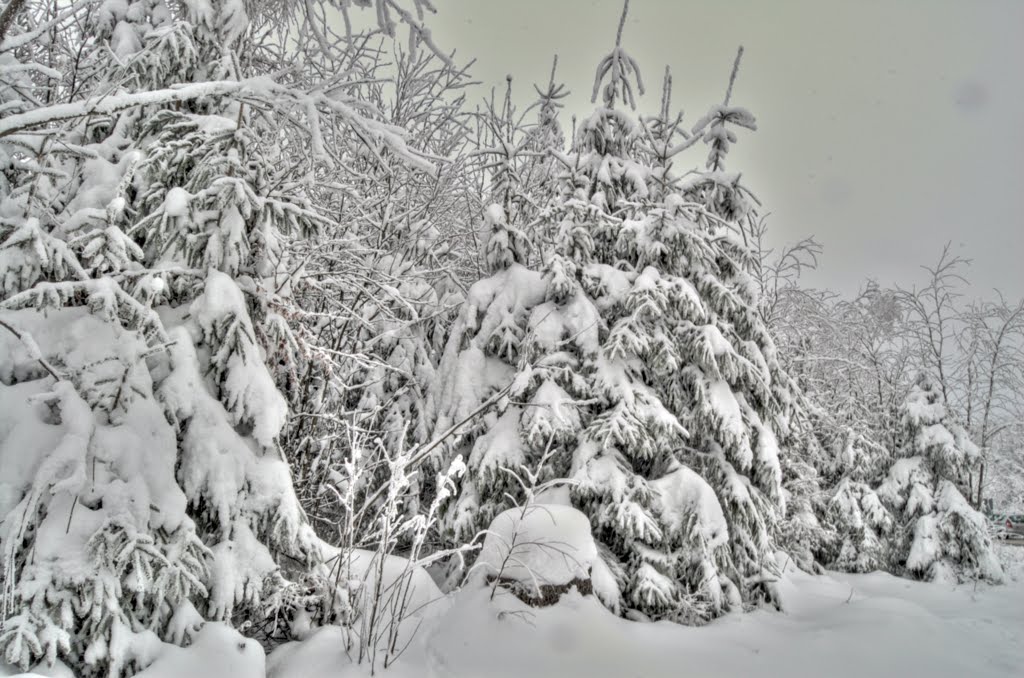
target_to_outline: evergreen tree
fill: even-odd
[[[901,408],[901,420],[905,438],[901,451],[878,490],[878,494],[898,518],[902,533],[895,547],[897,564],[913,576],[930,580],[951,581],[970,579],[1002,580],[1002,569],[993,551],[986,518],[969,504],[963,493],[970,469],[978,462],[979,452],[963,429],[949,419],[941,389],[929,375],[921,372]]]
[[[842,571],[865,572],[889,569],[891,553],[890,544],[894,529],[894,518],[872,488],[889,456],[886,450],[848,428],[838,439],[832,457],[833,463],[826,481],[831,489],[827,506],[827,516],[836,533],[835,542],[827,558],[829,566]]]
[[[285,575],[290,570],[315,571],[321,549],[297,500],[280,442],[289,411],[273,374],[285,366],[295,346],[292,328],[281,312],[290,262],[286,242],[316,232],[325,221],[311,204],[308,181],[297,181],[284,156],[282,126],[296,126],[313,147],[312,161],[324,162],[320,117],[358,129],[363,139],[415,163],[398,132],[320,94],[295,91],[261,76],[265,67],[247,47],[260,6],[236,0],[187,0],[172,7],[159,0],[138,0],[69,8],[66,17],[82,11],[84,86],[50,88],[71,102],[49,106],[39,97],[5,108],[1,120],[6,186],[0,197],[0,403],[0,550],[2,593],[0,640],[5,661],[27,668],[39,660],[68,659],[79,675],[121,675],[146,665],[160,641],[186,643],[203,619],[264,618],[266,601],[307,602]],[[345,596],[334,591],[322,597],[326,622],[342,612]],[[4,40],[31,40],[31,29]]]
[[[558,59],[556,55],[553,61],[548,84],[543,90],[535,85],[537,99],[533,105],[537,110],[537,119],[535,125],[527,131],[526,147],[530,153],[526,158],[523,172],[523,193],[527,196],[531,206],[526,224],[532,236],[536,253],[531,263],[543,264],[542,251],[550,247],[553,234],[545,231],[545,225],[550,223],[549,212],[558,198],[560,165],[557,155],[565,151],[566,139],[559,118],[559,112],[563,107],[562,100],[570,94],[565,86],[556,81]]]
[[[619,585],[621,597],[604,601],[634,616],[696,622],[765,598],[775,600],[773,544],[777,524],[785,509],[780,458],[797,406],[793,384],[780,367],[774,345],[758,313],[756,293],[747,272],[751,256],[725,222],[687,200],[688,183],[672,174],[668,161],[688,145],[687,141],[666,148],[622,107],[644,91],[636,63],[621,47],[621,23],[615,49],[599,64],[593,93],[604,101],[579,127],[572,152],[560,153],[562,199],[551,212],[556,244],[542,271],[531,271],[510,257],[492,276],[474,285],[448,343],[436,392],[437,431],[443,431],[498,394],[497,408],[463,430],[449,452],[465,454],[469,469],[447,523],[455,539],[470,537],[520,492],[513,471],[548,458],[541,477],[567,480],[571,502],[588,515],[605,557],[603,566]],[[668,123],[659,138],[671,138],[673,125]]]
[[[526,257],[516,260],[524,264],[541,264],[542,252],[550,239],[545,218],[557,194],[557,176],[559,164],[556,155],[564,150],[564,137],[558,118],[561,101],[569,92],[554,80],[558,62],[556,56],[546,90],[535,86],[539,98],[520,115],[512,101],[512,79],[508,78],[502,106],[497,107],[492,97],[484,112],[477,116],[482,129],[479,141],[481,147],[475,154],[483,159],[481,166],[484,182],[489,190],[489,205],[485,209],[484,257],[489,271],[494,269],[490,262],[494,254],[489,250],[496,242],[490,236],[495,219],[488,215],[492,205],[499,208],[504,216],[501,220],[512,230],[510,237],[521,237],[524,241],[514,247],[525,246]],[[526,122],[526,116],[533,108],[537,108],[537,121],[531,125]]]

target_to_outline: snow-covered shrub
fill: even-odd
[[[270,605],[280,606],[303,573],[314,573],[322,552],[297,498],[280,442],[289,406],[276,384],[296,351],[294,329],[281,312],[295,265],[285,244],[308,236],[327,222],[312,205],[310,176],[325,163],[320,126],[358,130],[364,144],[423,166],[408,150],[400,132],[312,88],[307,92],[261,77],[278,68],[250,50],[251,29],[262,31],[261,4],[231,0],[139,1],[64,4],[30,3],[49,36],[75,29],[52,53],[75,46],[69,79],[81,88],[7,104],[14,90],[3,68],[0,121],[5,185],[0,193],[0,575],[0,642],[5,660],[24,667],[61,657],[82,676],[130,674],[152,661],[163,642],[187,643],[204,618],[240,623],[258,636]],[[16,25],[0,47],[0,55],[27,49],[42,32]],[[313,139],[313,154],[287,155],[287,135]],[[318,579],[314,587],[333,597],[335,588]],[[310,597],[295,594],[284,605],[294,608]]]
[[[316,202],[334,221],[316,239],[288,242],[288,251],[295,264],[285,286],[290,292],[277,313],[291,321],[295,331],[292,369],[278,371],[278,381],[294,414],[282,443],[288,448],[299,496],[320,536],[333,541],[334,525],[342,517],[335,471],[348,460],[356,444],[371,447],[375,436],[394,455],[430,437],[424,406],[426,388],[433,381],[448,330],[463,296],[464,268],[476,269],[475,225],[466,220],[470,174],[468,113],[464,105],[467,72],[424,49],[410,54],[400,45],[390,45],[391,59],[383,59],[375,40],[359,40],[326,70],[346,74],[345,92],[362,105],[375,107],[384,122],[401,128],[410,146],[446,161],[431,169],[410,162],[385,146],[368,148],[359,135],[334,133],[323,139],[333,157],[345,158],[312,187]],[[406,509],[417,511],[421,480],[414,476]],[[320,82],[321,67],[310,67],[310,86]],[[428,481],[421,490],[428,505],[433,489]],[[374,480],[385,484],[386,474]]]
[[[334,619],[319,618],[311,621],[339,623],[345,631],[346,646],[357,663],[368,663],[373,671],[379,666],[387,668],[400,654],[418,627],[418,620],[438,607],[442,594],[423,569],[441,560],[461,558],[477,546],[464,544],[448,549],[434,549],[432,541],[442,509],[452,496],[456,481],[466,469],[459,459],[454,460],[445,473],[437,473],[430,503],[420,509],[408,507],[416,499],[410,488],[420,475],[421,456],[415,449],[394,453],[379,440],[366,447],[354,444],[351,455],[335,473],[341,519],[337,525],[338,546],[326,561],[329,570],[325,578],[339,584],[331,593],[344,613]],[[301,637],[309,628],[309,619],[303,619],[298,630],[293,622],[292,637]]]
[[[948,418],[942,393],[934,380],[923,372],[918,377],[901,410],[906,443],[876,493],[893,512],[902,531],[897,546],[897,563],[913,576],[933,580],[983,579],[1000,582],[1003,574],[989,535],[987,518],[970,505],[962,493],[971,467],[977,461],[978,451],[962,429]]]
[[[465,456],[469,470],[462,480],[459,498],[444,518],[449,538],[461,541],[491,523],[522,490],[502,469],[534,466],[546,455],[541,477],[569,479],[572,505],[588,516],[608,570],[618,573],[623,612],[639,617],[697,621],[773,596],[773,539],[785,510],[781,461],[798,401],[758,311],[756,291],[748,274],[749,253],[726,221],[689,200],[684,193],[688,183],[669,168],[688,143],[658,143],[679,136],[678,119],[657,134],[618,106],[641,90],[634,61],[618,46],[599,66],[594,96],[603,91],[604,105],[580,123],[572,152],[559,154],[561,199],[547,212],[555,243],[541,270],[529,270],[514,257],[496,258],[497,271],[473,286],[449,340],[432,396],[438,432],[463,422],[448,452]],[[476,419],[464,420],[497,395],[495,407]]]
[[[844,477],[832,492],[828,507],[839,534],[839,542],[836,555],[830,566],[843,571],[858,572],[868,572],[887,568],[889,561],[889,538],[893,530],[892,516],[869,485]]]
[[[1007,580],[1017,582],[1024,580],[1024,550],[1017,546],[1004,543],[1000,541],[995,541],[994,548]]]

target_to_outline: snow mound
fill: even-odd
[[[381,666],[389,654],[387,648],[394,633],[395,647],[403,647],[423,639],[422,628],[431,628],[437,618],[448,612],[450,600],[442,593],[426,571],[406,558],[360,549],[352,549],[344,553],[323,543],[325,561],[336,567],[338,557],[342,557],[340,579],[347,583],[355,613],[346,627],[333,625],[307,630],[299,640],[282,644],[272,651],[267,660],[267,675],[272,678],[338,678],[371,675],[371,665]],[[376,643],[376,652],[371,648]]]
[[[231,676],[256,678],[265,675],[265,657],[262,647],[255,641],[244,637],[224,623],[206,623],[199,631],[193,643],[187,649],[167,644],[164,650],[152,664],[143,671],[137,674],[135,678],[224,678]]]
[[[74,673],[62,662],[57,660],[53,666],[49,666],[44,662],[42,662],[27,673],[22,673],[19,669],[12,667],[0,662],[0,678],[75,678]]]
[[[589,581],[593,565],[598,558],[597,548],[591,533],[590,521],[584,514],[568,506],[552,504],[534,504],[523,508],[509,509],[498,515],[492,522],[475,566],[489,582],[495,578],[517,582],[539,597],[543,587],[567,585],[578,580]]]
[[[376,552],[363,549],[351,549],[344,552],[321,541],[320,546],[322,557],[330,571],[330,577],[338,577],[340,582],[346,582],[354,615],[354,621],[371,614],[375,592],[380,590],[381,604],[376,613],[381,624],[387,625],[391,621],[396,610],[401,608],[405,617],[416,620],[428,619],[444,613],[448,606],[448,599],[424,568],[403,557],[392,555],[382,555]],[[341,557],[341,573],[335,570]]]
[[[780,582],[787,605],[785,614],[765,609],[746,614],[725,616],[701,627],[631,622],[608,612],[594,599],[567,594],[558,606],[531,609],[512,597],[502,599],[503,614],[486,605],[487,591],[464,590],[436,628],[425,630],[425,644],[414,648],[394,666],[395,676],[431,675],[500,678],[583,676],[590,678],[701,676],[732,678],[755,676],[784,676],[788,678],[862,678],[866,676],[999,677],[1019,675],[1024,656],[1024,645],[1019,640],[1019,610],[1024,598],[1024,586],[965,585],[954,587],[910,581],[882,573],[855,575],[831,573],[821,576],[805,574],[783,555]]]
[[[351,581],[359,581],[358,589],[365,594],[361,597],[362,613],[366,614],[372,603],[371,599],[380,579],[380,589],[383,593],[386,609],[392,609],[387,603],[391,596],[401,596],[405,602],[405,608],[411,614],[423,614],[435,610],[440,611],[444,609],[440,602],[446,598],[428,573],[421,567],[415,565],[405,558],[389,555],[383,557],[383,562],[379,553],[360,549],[353,549],[348,556],[348,567],[345,573]]]
[[[272,678],[335,678],[345,673],[345,667],[351,667],[352,661],[350,653],[347,649],[350,641],[343,628],[336,626],[328,626],[316,630],[307,638],[300,642],[285,643],[274,650],[267,659],[267,675]]]

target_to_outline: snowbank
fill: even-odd
[[[136,674],[136,678],[262,678],[265,674],[265,654],[258,642],[244,637],[225,623],[207,622],[197,633],[191,645],[186,648],[157,643],[160,647],[153,662],[144,670]],[[50,678],[74,678],[74,673],[59,661],[52,667],[41,664],[28,673],[21,673],[13,667],[0,663],[0,678],[26,678],[39,676]]]
[[[0,678],[75,678],[73,672],[65,665],[58,660],[53,667],[46,666],[45,663],[35,667],[28,673],[22,673],[17,669],[1,662],[0,663]]]
[[[255,641],[244,637],[224,623],[206,623],[199,631],[193,643],[186,649],[168,645],[158,658],[142,672],[136,674],[136,678],[199,678],[256,677],[265,675],[265,655],[260,645]]]
[[[685,627],[665,622],[651,624],[626,621],[607,612],[595,599],[569,593],[556,607],[529,608],[508,595],[488,609],[485,591],[464,591],[416,656],[403,657],[398,675],[428,675],[499,678],[585,676],[589,678],[707,676],[719,678],[757,676],[860,678],[865,676],[996,677],[1018,675],[1024,663],[1024,644],[1020,640],[1020,610],[1024,604],[1024,585],[992,587],[982,584],[954,588],[897,578],[887,574],[811,576],[800,571],[782,555],[786,571],[780,583],[788,608],[784,614],[766,608],[751,613],[728,615],[702,627]]]
[[[764,608],[753,613],[728,615],[702,627],[686,627],[668,623],[639,623],[623,620],[604,609],[596,599],[569,592],[557,606],[533,609],[509,595],[489,601],[489,590],[471,587],[454,596],[453,605],[434,620],[424,623],[399,661],[382,674],[390,678],[502,678],[584,676],[592,678],[700,676],[785,676],[789,678],[862,678],[866,676],[907,676],[997,678],[1019,674],[1024,662],[1024,643],[1020,638],[1020,611],[1024,606],[1024,580],[996,587],[983,584],[954,587],[902,579],[886,574],[808,576],[781,555],[785,571],[780,583],[788,604],[785,614]],[[219,624],[207,624],[189,650],[171,649],[143,674],[142,678],[184,677],[189,678],[264,678],[262,658],[254,646]],[[269,678],[338,678],[370,676],[368,665],[355,665],[346,653],[342,629],[331,627],[314,632],[306,641],[282,646],[266,661]],[[0,666],[0,676],[19,675],[15,672]],[[38,675],[67,676],[43,671]]]

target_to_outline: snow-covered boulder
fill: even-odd
[[[583,513],[569,506],[552,504],[532,504],[525,507],[506,510],[495,517],[491,524],[475,566],[475,577],[489,583],[497,582],[510,590],[523,601],[534,606],[546,606],[557,602],[563,593],[574,587],[583,595],[594,592],[592,576],[595,566],[601,567],[597,547],[592,536],[590,521]]]

